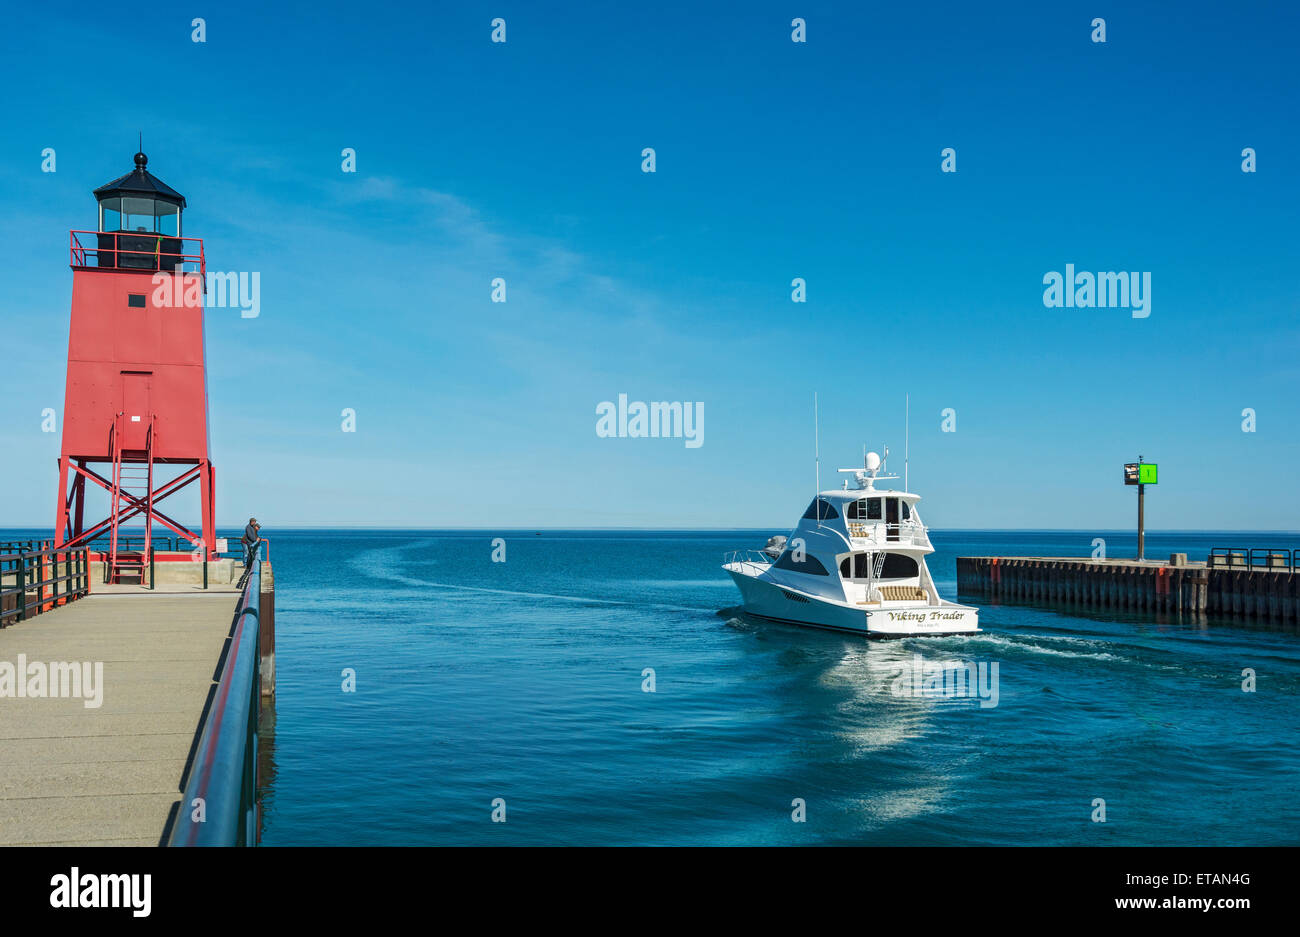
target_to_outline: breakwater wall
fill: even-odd
[[[1300,572],[1290,564],[1271,566],[1215,565],[1188,562],[1178,553],[1167,562],[1060,557],[958,557],[957,562],[958,594],[1000,601],[1154,613],[1188,613],[1295,627],[1300,620]]]

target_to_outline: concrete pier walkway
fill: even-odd
[[[102,706],[87,709],[83,699],[0,697],[0,845],[159,845],[173,807],[179,803],[185,773],[231,627],[239,594],[232,592],[178,594],[98,593],[0,630],[0,662],[17,666],[20,653],[29,663],[76,662],[103,662]]]

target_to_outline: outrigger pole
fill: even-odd
[[[818,396],[815,390],[814,395],[815,452],[815,477],[814,510],[817,517],[818,527],[821,527],[821,511],[820,506],[817,502],[820,495],[819,435],[819,425]]]

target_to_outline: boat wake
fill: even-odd
[[[653,608],[671,611],[698,613],[705,611],[700,608],[642,601],[633,602],[589,596],[582,596],[503,589],[438,581],[414,577],[394,570],[393,566],[403,562],[396,554],[416,549],[434,546],[436,541],[415,541],[398,547],[376,548],[349,559],[349,564],[368,577],[407,585],[417,588],[432,588],[458,592],[495,595],[510,598],[524,598],[598,606]]]
[[[987,632],[974,635],[955,637],[951,639],[978,648],[998,648],[1025,654],[1085,660],[1108,661],[1129,661],[1128,657],[1103,650],[1084,650],[1075,648],[1108,647],[1106,642],[1060,636],[1041,635],[1025,636],[1012,636]],[[1066,648],[1053,647],[1037,642],[1055,642],[1066,644]]]

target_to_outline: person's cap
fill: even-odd
[[[260,526],[260,525],[256,518],[250,518],[250,524],[254,525],[255,526]]]

